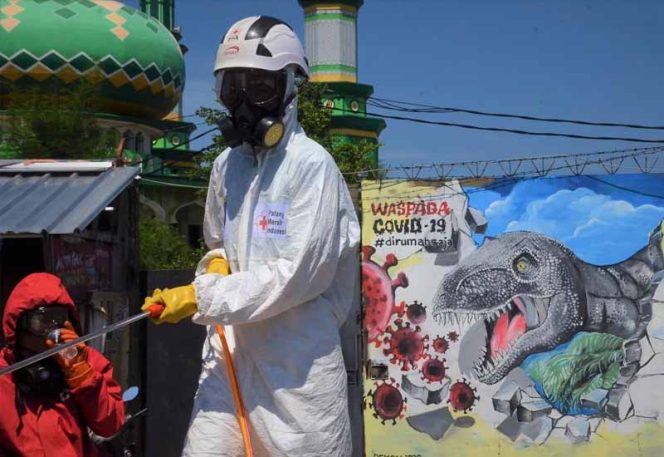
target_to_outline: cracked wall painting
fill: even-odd
[[[516,455],[663,455],[664,443],[664,286],[659,287],[664,273],[664,207],[662,175],[629,175],[550,177],[517,180],[509,178],[437,182],[411,181],[364,181],[362,187],[362,294],[366,360],[364,408],[365,448],[367,456]]]

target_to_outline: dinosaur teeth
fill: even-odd
[[[489,313],[471,312],[452,312],[448,311],[435,315],[435,318],[438,323],[445,326],[449,325],[466,326],[471,325],[481,320],[491,319]]]

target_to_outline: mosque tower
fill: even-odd
[[[373,92],[373,86],[357,82],[358,61],[357,56],[357,25],[358,11],[365,0],[297,0],[304,10],[305,32],[305,45],[310,71],[310,81],[327,85],[329,92],[324,101],[326,107],[333,108],[331,133],[350,141],[368,140],[378,143],[378,136],[386,125],[383,119],[368,117],[366,113],[366,102]],[[374,163],[378,162],[377,151]]]
[[[160,22],[171,32],[178,43],[183,55],[187,52],[187,47],[180,43],[182,36],[180,27],[175,25],[175,0],[140,0],[140,8],[142,12],[156,19]],[[189,131],[181,130],[156,141],[154,146],[158,148],[170,148],[187,149],[187,144],[189,140]],[[181,122],[182,120],[182,97],[177,105],[164,119]]]

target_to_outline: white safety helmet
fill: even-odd
[[[223,38],[218,49],[214,69],[215,75],[221,70],[232,68],[249,68],[273,71],[281,70],[293,64],[305,78],[309,76],[309,70],[303,48],[297,36],[289,25],[278,19],[267,16],[256,16],[243,19],[233,24]]]

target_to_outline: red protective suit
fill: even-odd
[[[62,402],[59,395],[26,395],[18,390],[12,374],[0,377],[0,457],[28,456],[33,457],[95,457],[103,455],[88,439],[87,426],[100,436],[109,436],[119,431],[125,419],[124,405],[121,396],[121,387],[112,377],[113,367],[101,353],[88,346],[88,360],[95,373],[78,387],[70,391],[70,397]],[[56,303],[70,307],[72,317],[77,315],[74,303],[58,277],[45,273],[35,273],[24,278],[12,292],[6,304],[2,322],[6,345],[0,352],[0,368],[15,362],[14,352],[16,323],[20,314],[31,309]],[[73,326],[80,328],[77,321]]]

